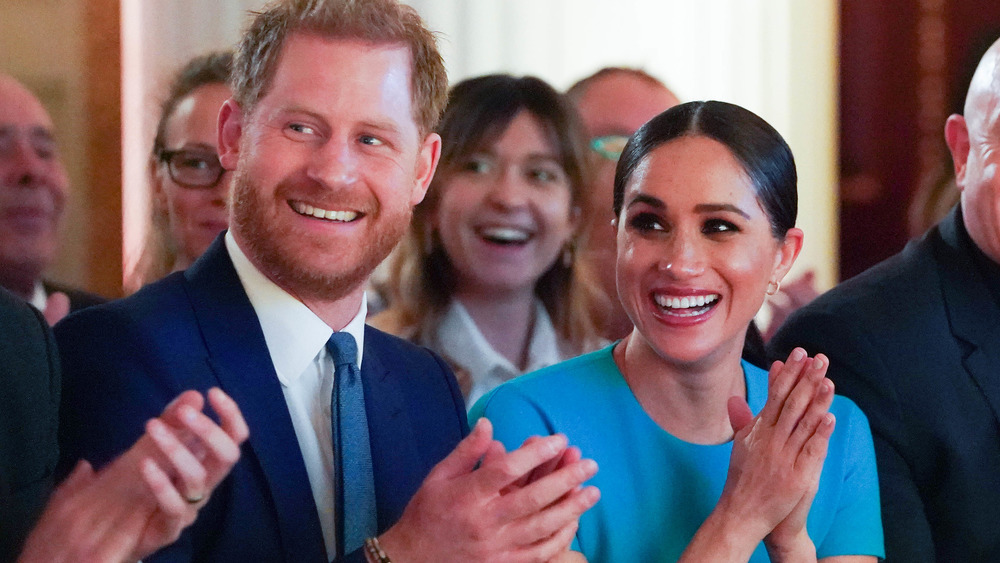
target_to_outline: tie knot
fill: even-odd
[[[357,344],[353,336],[346,332],[334,332],[328,341],[327,348],[334,362],[334,366],[340,366],[346,364],[352,364],[356,365],[358,353]]]

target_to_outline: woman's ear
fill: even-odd
[[[803,233],[801,229],[793,227],[787,231],[783,239],[779,244],[775,259],[772,281],[780,282],[790,270],[801,250],[803,243]]]
[[[167,212],[167,197],[163,185],[163,180],[158,158],[151,157],[148,164],[148,172],[151,200],[155,208],[165,213]]]

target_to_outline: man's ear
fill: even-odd
[[[425,139],[417,155],[415,175],[415,186],[410,202],[412,207],[418,204],[424,199],[440,159],[442,142],[441,137],[436,133],[431,132]]]
[[[952,157],[956,183],[960,189],[964,187],[964,180],[967,162],[970,150],[970,145],[968,125],[964,117],[958,114],[953,114],[947,119],[945,127],[945,139]]]
[[[244,115],[242,109],[234,99],[230,98],[224,102],[220,110],[218,118],[218,141],[220,162],[225,170],[235,171],[238,160]]]

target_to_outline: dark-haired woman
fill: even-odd
[[[717,102],[693,102],[672,108],[643,126],[627,144],[616,171],[617,280],[620,299],[635,328],[628,337],[609,347],[519,378],[496,389],[472,408],[471,419],[484,416],[492,420],[496,437],[509,448],[536,434],[563,433],[601,468],[592,482],[603,492],[599,504],[582,516],[574,547],[592,561],[816,561],[874,561],[883,552],[874,451],[866,418],[852,402],[834,395],[825,357],[808,358],[801,349],[766,372],[740,359],[747,329],[767,293],[773,292],[796,258],[802,243],[802,232],[794,227],[797,202],[795,169],[790,151],[781,136],[758,116],[738,106]]]
[[[425,200],[415,210],[410,230],[394,257],[389,284],[390,309],[373,318],[372,325],[430,347],[448,360],[456,372],[469,405],[489,389],[524,372],[550,365],[599,346],[586,298],[592,293],[574,253],[583,210],[587,149],[573,109],[551,86],[536,78],[492,75],[462,81],[453,88],[438,131],[443,139],[441,161]]]

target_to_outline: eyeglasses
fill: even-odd
[[[616,162],[620,157],[628,141],[629,137],[624,135],[608,135],[593,138],[590,143],[590,147],[601,156],[609,160]]]
[[[169,175],[174,182],[182,186],[193,189],[210,188],[216,186],[226,170],[221,165],[218,155],[212,151],[202,150],[181,149],[173,151],[160,151],[158,159],[166,165]]]

